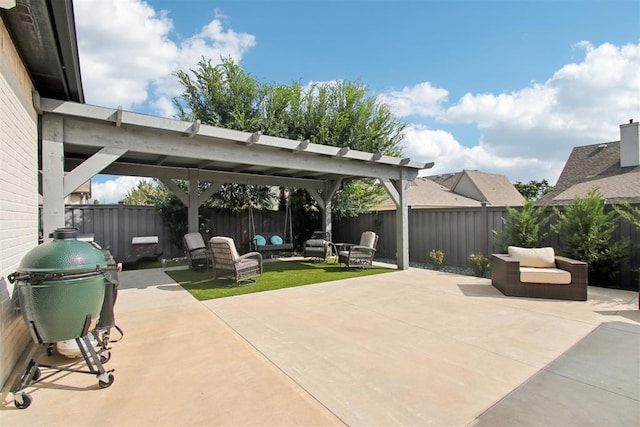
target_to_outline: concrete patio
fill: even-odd
[[[34,401],[25,411],[14,408],[8,384],[3,391],[0,421],[1,426],[61,425],[121,426],[230,425],[292,426],[314,425],[555,426],[635,426],[640,424],[640,315],[637,292],[590,288],[588,302],[542,300],[504,297],[484,279],[418,269],[202,302],[198,302],[159,269],[123,272],[116,307],[116,320],[126,336],[114,345],[107,369],[114,369],[115,381],[110,388],[100,389],[93,375],[43,372],[45,378],[27,389]]]

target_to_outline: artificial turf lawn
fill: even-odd
[[[225,278],[212,279],[213,273],[211,269],[206,271],[178,270],[165,271],[169,276],[199,300],[205,300],[285,288],[357,277],[390,272],[396,270],[377,266],[371,266],[366,269],[346,269],[343,264],[335,264],[331,261],[327,263],[323,262],[287,261],[263,262],[263,275],[255,279],[255,282],[242,282],[235,284],[233,279]]]

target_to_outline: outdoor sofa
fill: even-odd
[[[554,249],[550,247],[540,248],[524,248],[513,246],[508,246],[508,254],[493,254],[491,258],[492,285],[507,296],[585,301],[587,297],[588,272],[587,263],[555,255]]]

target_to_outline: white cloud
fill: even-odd
[[[169,39],[174,25],[166,11],[156,11],[142,0],[75,0],[74,5],[75,19],[84,92],[87,103],[111,107],[121,105],[126,109],[132,109],[152,100],[149,104],[159,114],[169,116],[175,113],[170,99],[179,94],[180,87],[173,72],[194,68],[201,58],[211,58],[214,64],[222,57],[230,57],[239,62],[247,50],[255,45],[255,36],[248,34],[225,30],[221,21],[223,17],[216,13],[216,18],[204,26],[200,32],[177,43]]]
[[[563,161],[550,162],[535,158],[527,158],[519,156],[507,157],[496,155],[490,146],[482,143],[472,147],[466,147],[459,143],[451,133],[441,130],[432,130],[420,125],[414,125],[407,128],[404,140],[405,154],[414,159],[423,159],[427,161],[435,161],[434,167],[420,172],[423,176],[440,174],[460,171],[464,169],[502,174],[508,176],[513,182],[546,179],[562,167]]]
[[[91,203],[94,200],[98,200],[100,204],[110,204],[117,203],[123,199],[131,189],[136,188],[141,181],[150,180],[149,178],[144,178],[129,176],[118,176],[111,179],[109,179],[103,182],[92,182],[92,196]]]
[[[408,154],[436,162],[436,173],[457,171],[463,168],[475,168],[488,172],[503,173],[513,180],[545,179],[555,182],[572,147],[619,139],[619,125],[631,118],[640,119],[640,44],[630,44],[619,47],[606,43],[596,47],[587,42],[580,42],[575,48],[585,53],[582,61],[565,65],[543,83],[533,83],[528,87],[509,93],[466,94],[450,107],[444,109],[441,104],[446,98],[432,90],[424,91],[425,84],[385,95],[400,116],[425,115],[447,125],[464,124],[475,124],[482,135],[477,145],[470,148],[462,146],[447,132],[422,128],[415,126],[408,131],[405,140]],[[432,106],[431,110],[425,107],[425,103]]]
[[[412,115],[425,116],[436,116],[441,114],[441,104],[447,101],[448,91],[444,89],[435,87],[428,82],[424,82],[412,87],[405,87],[400,91],[393,91],[379,95],[378,99],[391,107],[395,115],[399,117],[404,117]]]

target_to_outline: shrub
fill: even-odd
[[[494,231],[496,245],[500,247],[501,252],[506,253],[507,246],[517,246],[531,248],[544,246],[548,238],[549,232],[543,233],[540,230],[550,221],[550,215],[542,216],[545,210],[544,206],[536,207],[534,201],[528,199],[520,210],[512,207],[506,207],[510,217],[502,219],[505,228],[500,232]]]
[[[429,258],[430,258],[433,265],[436,270],[440,270],[442,267],[444,263],[444,257],[445,259],[444,253],[440,250],[438,250],[432,249],[429,254]]]
[[[490,268],[490,259],[486,257],[481,253],[476,254],[469,254],[468,261],[474,271],[474,274],[479,277],[483,277]]]
[[[554,209],[559,221],[551,227],[559,235],[561,243],[559,254],[588,263],[589,273],[589,282],[594,284],[605,285],[607,280],[614,276],[619,272],[622,262],[626,256],[626,252],[630,243],[628,240],[613,240],[613,234],[615,230],[619,214],[614,210],[608,213],[604,212],[605,201],[596,188],[592,188],[584,198],[576,197],[571,205],[567,205],[564,212]]]

